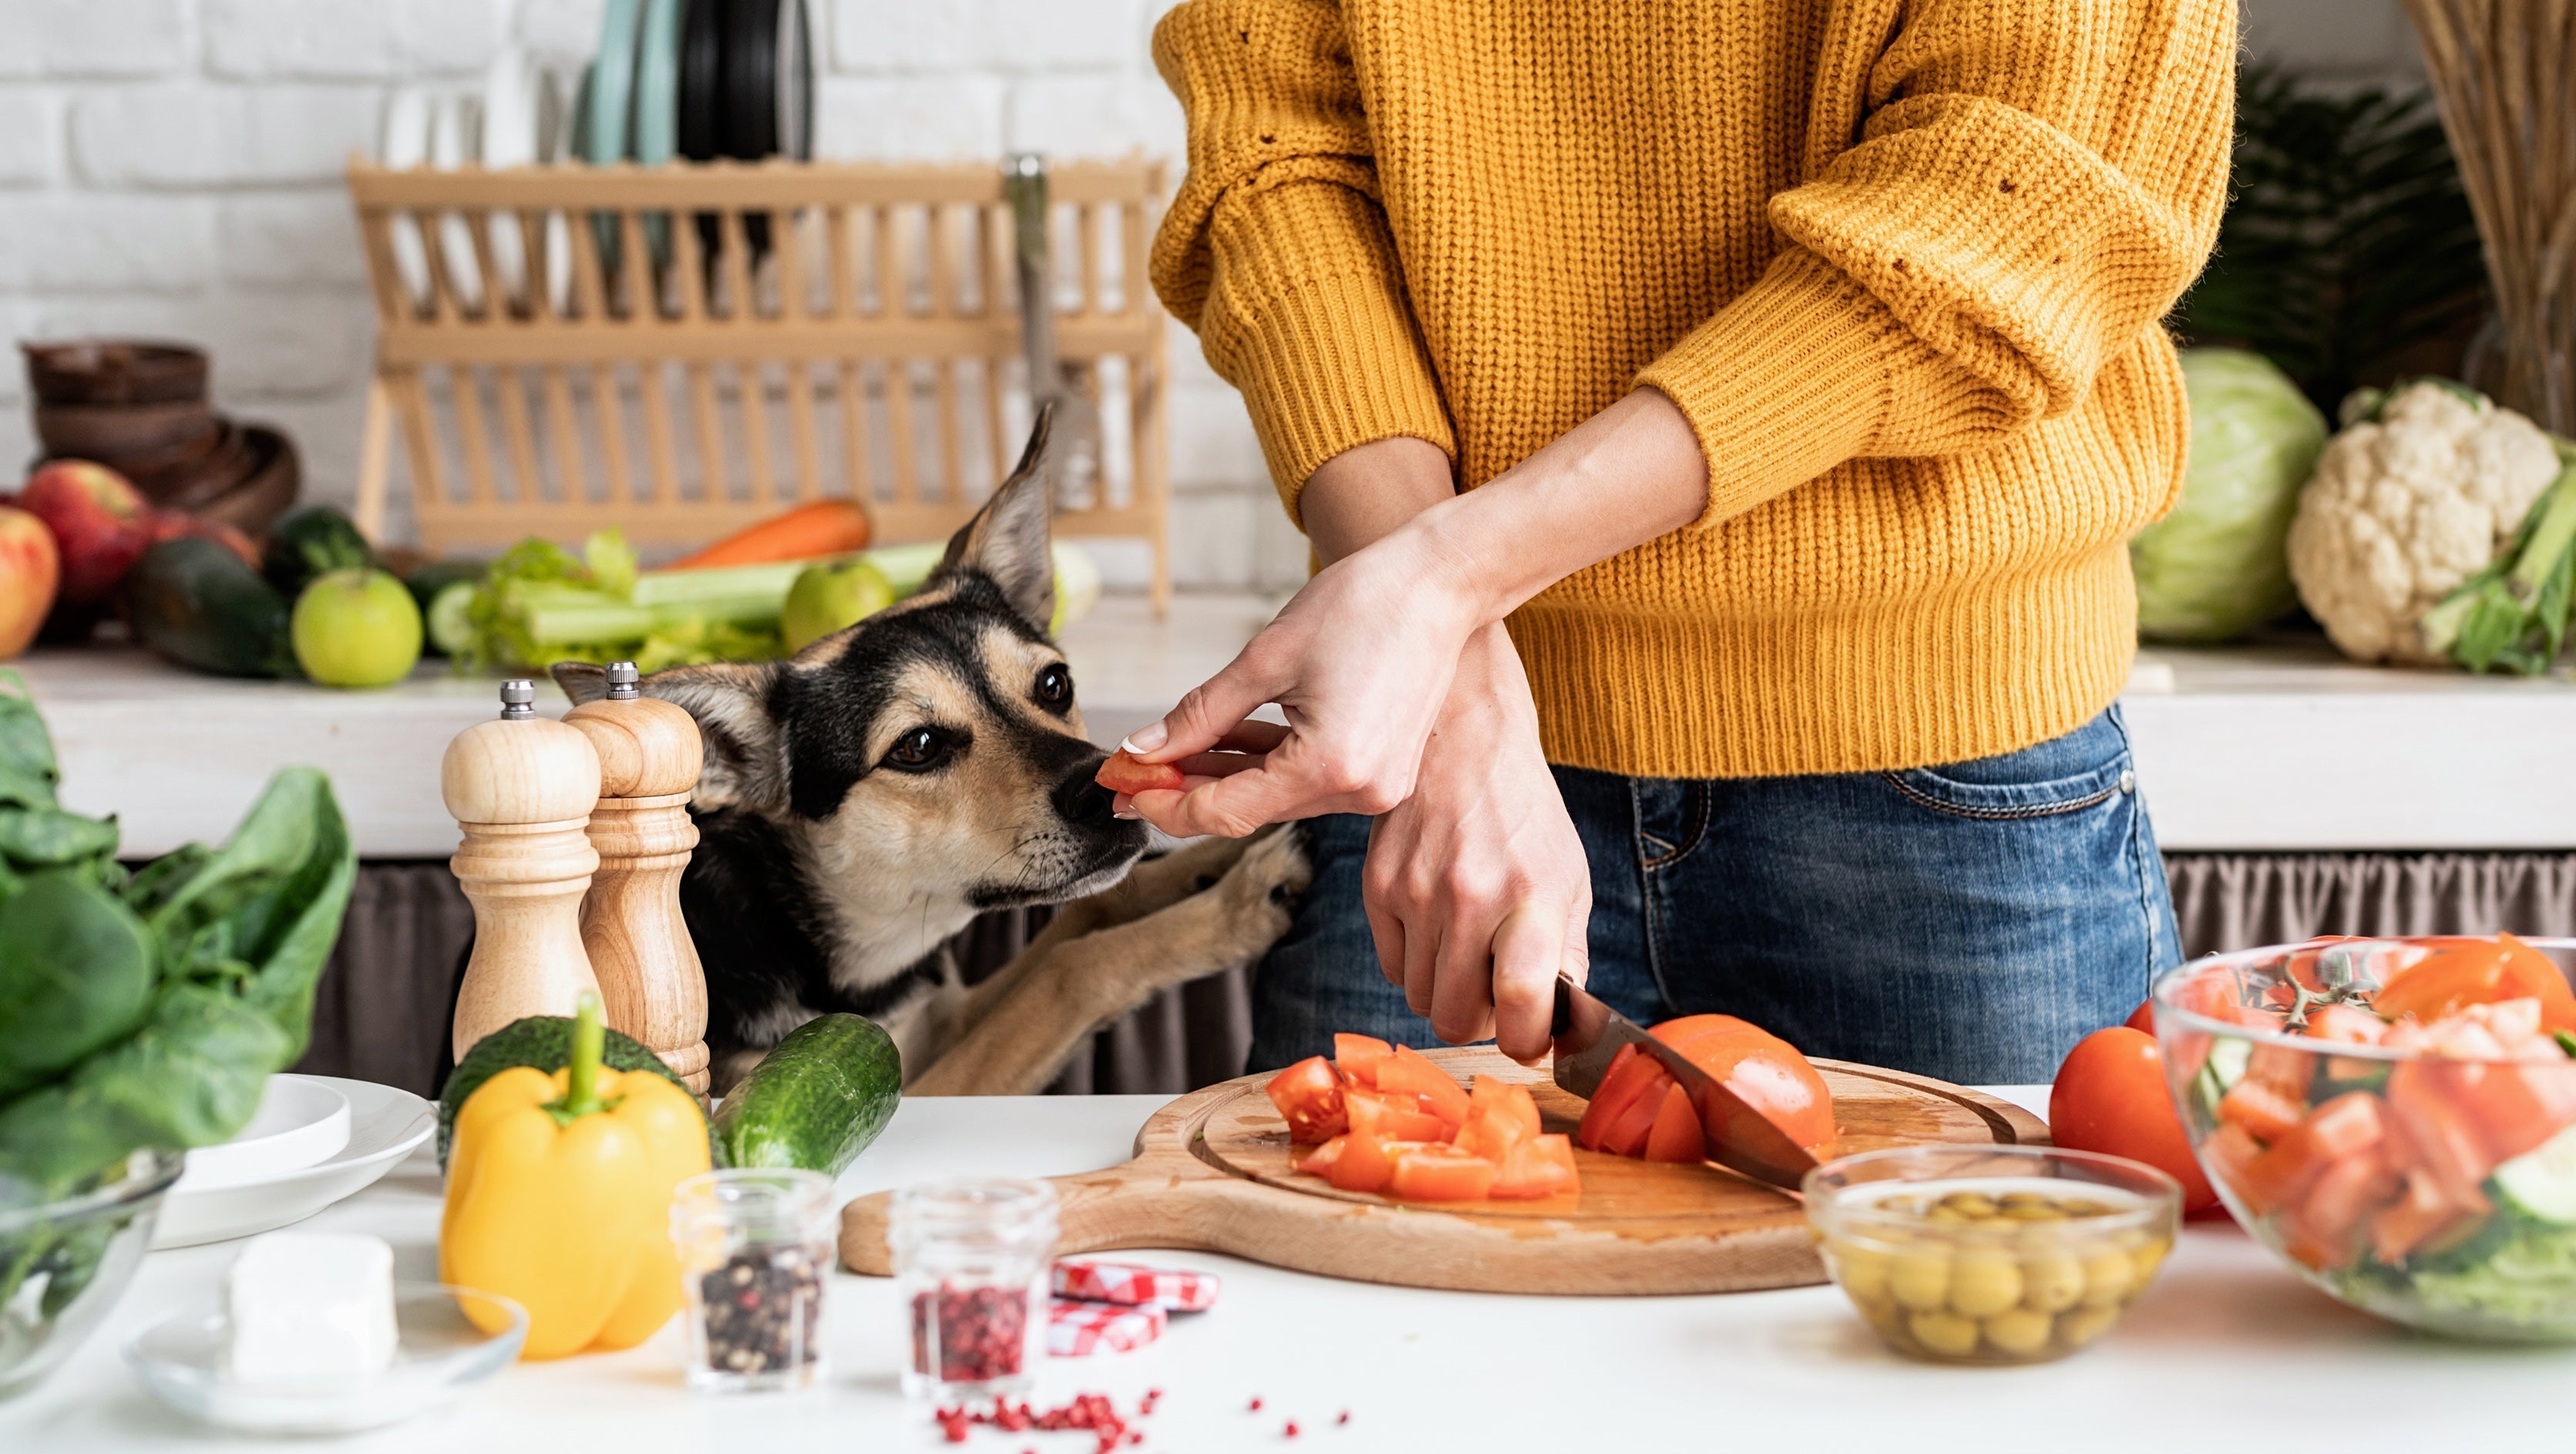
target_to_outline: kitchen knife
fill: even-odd
[[[1701,1068],[1561,974],[1555,990],[1553,1078],[1558,1086],[1587,1100],[1596,1093],[1621,1045],[1637,1045],[1641,1053],[1653,1055],[1680,1085],[1696,1111],[1704,1136],[1707,1159],[1745,1176],[1794,1193],[1817,1158]]]

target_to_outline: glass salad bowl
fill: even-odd
[[[14,1178],[0,1175],[0,1400],[28,1389],[76,1350],[119,1300],[147,1251],[164,1195],[185,1169],[178,1152],[143,1150],[64,1197],[43,1200]]]
[[[2410,1326],[2471,1339],[2576,1342],[2576,995],[2568,987],[2576,940],[2496,938],[2329,939],[2214,956],[2171,970],[2154,986],[2155,1025],[2169,1084],[2196,1155],[2236,1220],[2313,1284],[2348,1304]]]

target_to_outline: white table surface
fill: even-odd
[[[2576,733],[2576,684],[2351,666],[2318,641],[2290,645],[2143,650],[2123,701],[2160,843],[2173,850],[2576,849],[2576,775],[2563,767]],[[450,737],[494,712],[495,680],[455,678],[434,662],[394,689],[352,693],[297,683],[230,681],[180,672],[129,646],[40,649],[19,661],[59,741],[66,803],[83,812],[119,815],[129,856],[155,856],[188,841],[221,841],[278,766],[307,762],[330,772],[364,858],[446,858],[458,838],[438,796],[438,761]],[[1160,621],[1140,597],[1110,597],[1064,637],[1091,738],[1110,746],[1221,668],[1269,617],[1277,602],[1252,595],[1180,596]],[[540,710],[560,712],[561,698],[544,684]]]
[[[2565,1448],[2576,1350],[2496,1348],[2428,1340],[2342,1307],[2291,1276],[2229,1224],[2192,1223],[2151,1291],[2105,1342],[2065,1362],[2025,1369],[1954,1369],[1910,1363],[1884,1351],[1832,1288],[1661,1298],[1548,1298],[1409,1290],[1324,1279],[1200,1253],[1117,1254],[1222,1273],[1226,1285],[1214,1311],[1175,1316],[1162,1342],[1138,1353],[1050,1363],[1040,1398],[1105,1391],[1127,1408],[1149,1386],[1166,1391],[1140,1452],[1290,1448],[1337,1454],[1603,1448],[1604,1435],[1642,1435],[1637,1449],[1722,1450],[2083,1451],[2406,1451]],[[511,1368],[446,1411],[353,1440],[274,1445],[395,1451],[836,1451],[947,1449],[923,1411],[906,1407],[893,1381],[905,1340],[889,1283],[837,1273],[826,1312],[834,1374],[825,1387],[796,1395],[693,1397],[680,1384],[677,1321],[640,1349]],[[0,1408],[0,1449],[16,1454],[271,1447],[209,1434],[160,1408],[131,1381],[116,1352],[140,1327],[211,1299],[238,1243],[151,1254],[108,1324],[44,1386]],[[911,1099],[840,1185],[848,1196],[946,1174],[1058,1175],[1116,1164],[1159,1097]],[[440,1183],[426,1152],[373,1189],[304,1225],[381,1234],[395,1243],[401,1276],[426,1276],[433,1266]],[[965,1450],[1090,1454],[1087,1438],[976,1430]],[[2003,1088],[2007,1097],[2044,1111],[2045,1088]],[[1290,1417],[1306,1431],[1293,1444],[1280,1435]]]

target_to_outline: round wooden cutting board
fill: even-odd
[[[1320,1178],[1293,1173],[1285,1123],[1264,1094],[1267,1075],[1234,1080],[1181,1097],[1157,1112],[1139,1133],[1133,1161],[1100,1172],[1052,1178],[1062,1200],[1060,1256],[1136,1247],[1216,1251],[1295,1270],[1398,1285],[1492,1292],[1596,1295],[1701,1293],[1805,1285],[1825,1280],[1797,1199],[1711,1166],[1652,1164],[1577,1149],[1582,1192],[1541,1201],[1435,1205],[1336,1191]],[[2048,1144],[2045,1124],[2018,1107],[1972,1090],[1900,1072],[1815,1060],[1835,1097],[1841,1154],[1906,1143]],[[1486,1046],[1427,1052],[1462,1083],[1481,1073],[1530,1085],[1548,1131],[1572,1131],[1586,1103]],[[891,1271],[885,1240],[888,1193],[855,1199],[844,1209],[840,1256],[853,1272],[883,1276]]]

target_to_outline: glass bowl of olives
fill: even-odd
[[[2061,1358],[2096,1341],[2119,1321],[2157,1273],[2176,1235],[2181,1188],[2162,1171],[2123,1158],[2042,1147],[1921,1146],[1874,1151],[1833,1161],[1808,1174],[1804,1184],[1808,1220],[1829,1272],[1863,1317],[1891,1347],[1910,1356],[1951,1363],[2026,1364]]]

